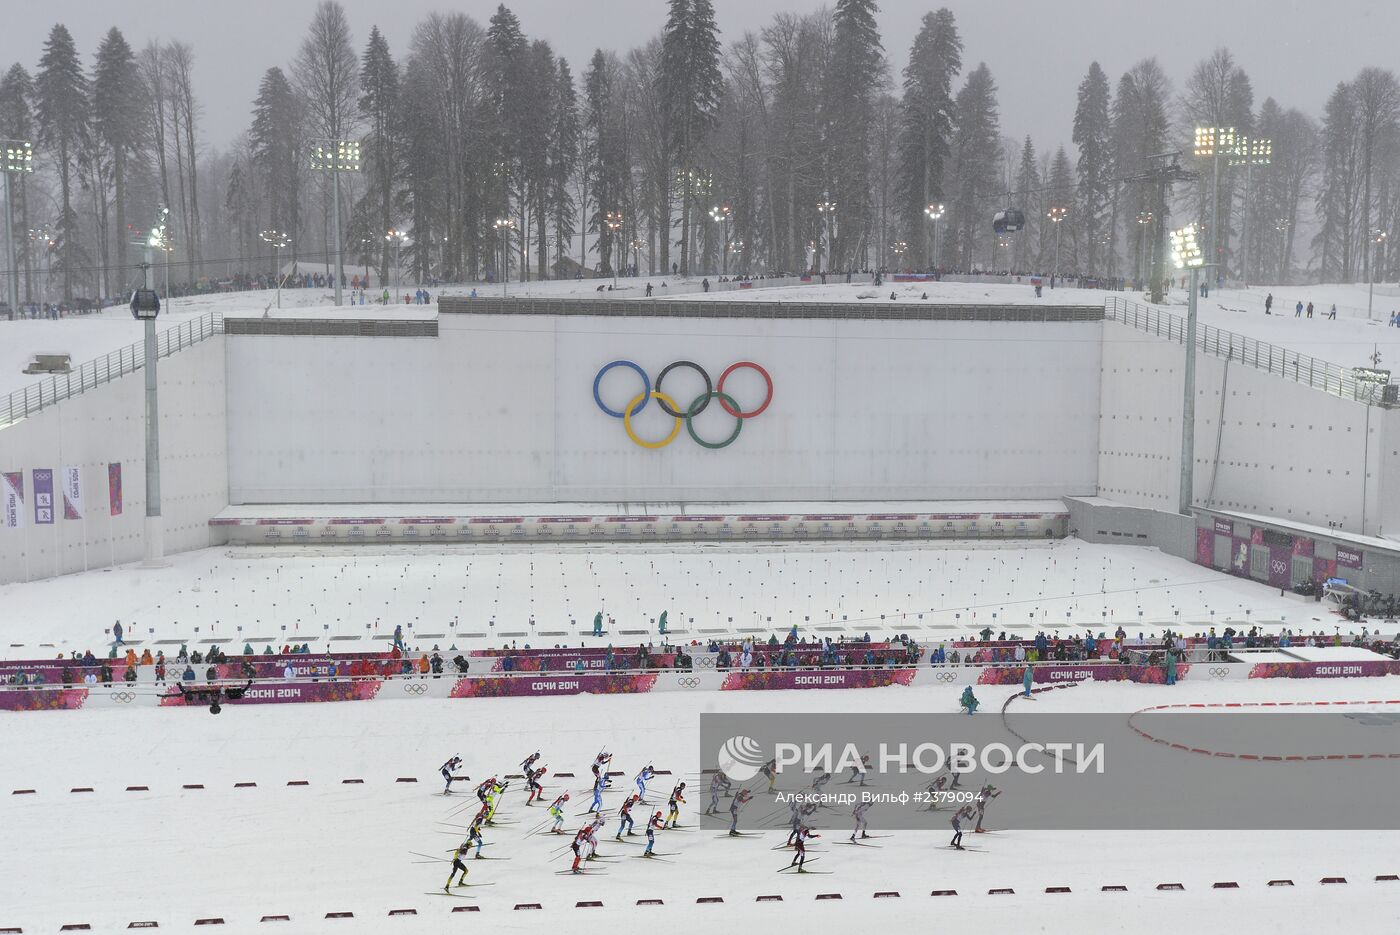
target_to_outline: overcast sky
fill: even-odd
[[[884,0],[879,21],[896,83],[922,14],[944,4],[954,11],[965,45],[965,64],[987,61],[999,86],[1003,133],[1018,138],[1029,132],[1039,148],[1068,145],[1075,90],[1090,61],[1097,59],[1113,81],[1137,59],[1155,54],[1179,89],[1191,66],[1218,44],[1228,45],[1252,78],[1258,104],[1267,96],[1317,115],[1330,90],[1365,65],[1400,66],[1400,2],[1385,0],[995,0],[947,0],[943,3]],[[0,67],[17,61],[34,70],[48,29],[57,21],[67,24],[89,63],[102,34],[114,24],[135,48],[154,38],[187,40],[194,48],[204,141],[222,148],[244,130],[261,72],[273,65],[287,65],[293,57],[316,2],[306,0],[4,0],[4,28],[0,30]],[[530,38],[546,38],[580,73],[595,47],[626,51],[661,30],[666,0],[515,0],[510,4]],[[469,0],[342,0],[354,29],[357,55],[373,23],[381,26],[397,59],[402,56],[415,22],[428,11],[460,9],[485,24],[497,3]],[[726,41],[764,25],[775,12],[815,10],[818,0],[714,0]]]

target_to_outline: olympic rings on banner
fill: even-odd
[[[625,433],[637,446],[653,450],[667,447],[676,439],[683,420],[691,438],[702,447],[713,450],[729,447],[740,436],[744,420],[761,415],[771,405],[774,395],[773,379],[764,367],[752,361],[739,361],[726,368],[717,382],[713,382],[708,372],[696,362],[689,360],[676,360],[664,367],[653,384],[645,370],[631,360],[619,359],[607,363],[596,374],[593,383],[593,397],[599,409],[609,416],[623,420]],[[642,390],[629,401],[622,411],[611,409],[602,399],[600,388],[603,377],[614,368],[631,369],[641,378]],[[668,373],[678,368],[693,369],[704,380],[705,390],[683,411],[672,397],[661,390],[663,382]],[[751,410],[744,410],[734,396],[725,392],[725,381],[740,369],[751,369],[764,379],[766,391],[763,401]],[[722,441],[714,442],[702,439],[693,427],[693,419],[707,409],[712,399],[718,399],[721,408],[736,419],[735,427],[729,436]],[[668,435],[656,441],[645,440],[637,434],[631,420],[643,411],[654,397],[663,413],[675,420]]]
[[[630,413],[633,416],[637,415],[645,405],[651,390],[651,383],[646,373],[640,366],[633,362],[625,360],[615,360],[602,367],[595,377],[593,385],[593,393],[595,401],[601,410],[613,418],[623,418],[623,413],[612,410],[603,403],[599,391],[600,383],[603,377],[609,370],[620,366],[629,368],[636,372],[642,379],[644,389],[642,395],[638,398],[642,400],[641,405]]]
[[[428,690],[426,685],[418,682],[408,682],[404,684],[404,690],[406,694],[423,695]]]
[[[750,361],[741,361],[730,366],[722,374],[716,388],[723,395],[725,381],[732,373],[741,368],[749,368],[754,370],[762,376],[766,384],[767,392],[763,403],[757,408],[749,412],[744,412],[738,409],[736,403],[733,409],[726,405],[722,395],[719,404],[730,414],[741,419],[752,418],[763,413],[773,400],[773,385],[771,377],[763,367]]]
[[[694,362],[686,360],[680,360],[671,363],[664,367],[656,379],[655,390],[660,393],[663,380],[670,371],[677,367],[688,367],[696,371],[703,378],[705,385],[705,392],[704,401],[699,409],[693,409],[689,412],[690,416],[698,415],[708,406],[711,393],[714,389],[709,375],[704,369]],[[663,412],[672,417],[682,417],[682,412],[674,411],[667,403],[658,398],[658,402]]]
[[[702,439],[694,429],[692,418],[707,407],[712,397],[720,397],[722,407],[726,400],[737,409],[738,404],[733,398],[719,390],[712,390],[695,400],[686,414],[685,421],[687,430],[693,440],[703,447],[714,450],[727,447],[737,439],[745,421],[742,417],[737,417],[733,431],[730,436],[721,442],[715,443]]]
[[[670,444],[678,434],[682,423],[682,417],[678,415],[674,418],[674,423],[670,432],[665,438],[657,442],[649,442],[640,438],[632,428],[631,419],[632,414],[639,411],[651,397],[655,397],[664,406],[668,402],[673,410],[676,402],[668,396],[655,390],[648,390],[645,394],[640,394],[629,403],[623,415],[624,427],[629,438],[636,444],[644,448],[651,449],[663,448]]]
[[[700,679],[693,677],[682,677],[677,679],[677,683],[680,687],[693,689],[699,687],[700,683]]]
[[[123,690],[121,691],[112,692],[110,696],[112,700],[122,704],[129,704],[133,702],[136,696],[131,692]]]
[[[947,682],[953,682],[959,678],[954,672],[940,671],[935,673],[935,677],[938,681]]]

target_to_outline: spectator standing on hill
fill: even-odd
[[[1265,303],[1265,315],[1271,315],[1271,310],[1273,302],[1273,297],[1271,292],[1266,296]]]

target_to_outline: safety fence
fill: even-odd
[[[145,364],[145,341],[138,341],[87,362],[68,373],[50,376],[0,397],[0,429],[36,414],[45,408],[140,370]],[[224,315],[220,312],[209,312],[197,318],[188,319],[157,334],[157,358],[168,357],[225,331]]]
[[[655,299],[649,300],[627,299],[485,298],[467,299],[443,296],[438,302],[441,314],[468,314],[692,318],[878,320],[1014,322],[1087,322],[1104,320],[1106,310],[1098,306],[1013,305],[972,305],[887,301],[826,303],[803,301],[784,302],[727,300],[720,301]]]
[[[1332,395],[1377,406],[1384,401],[1383,384],[1358,375],[1358,370],[1309,356],[1287,348],[1223,329],[1197,323],[1196,346],[1201,352],[1298,382]],[[1187,320],[1183,317],[1118,296],[1109,296],[1105,302],[1105,319],[1124,324],[1142,332],[1182,344],[1186,342]]]
[[[944,688],[953,693],[968,685],[1015,686],[1023,683],[1028,665],[842,666],[841,667],[641,669],[602,672],[373,675],[348,675],[180,682],[173,675],[163,683],[144,673],[136,682],[119,681],[10,685],[0,688],[0,711],[69,710],[84,708],[155,707],[505,697],[537,697],[668,692],[749,691],[871,688],[903,686]],[[1171,684],[1175,681],[1239,681],[1264,678],[1349,678],[1400,675],[1400,660],[1374,660],[1361,662],[1185,663],[1173,665],[1132,665],[1110,662],[1030,664],[1033,684],[1045,685],[1100,681]]]

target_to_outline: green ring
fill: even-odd
[[[735,412],[739,409],[737,402],[729,395],[717,390],[712,390],[697,397],[688,408],[684,418],[688,433],[695,442],[705,448],[712,450],[726,448],[737,439],[742,429],[744,420],[742,417],[736,418],[736,425],[731,435],[722,442],[714,443],[703,440],[696,432],[693,427],[692,418],[708,405],[709,399],[715,397],[728,402]]]

